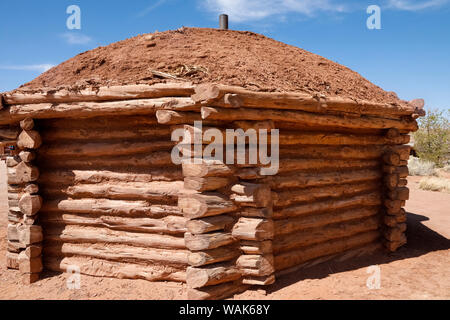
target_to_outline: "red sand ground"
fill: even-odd
[[[408,217],[408,245],[394,254],[379,253],[367,258],[361,258],[347,262],[333,262],[294,274],[279,278],[277,283],[263,290],[259,288],[237,295],[234,299],[302,299],[306,300],[315,299],[450,299],[450,277],[448,273],[450,265],[450,218],[449,214],[450,194],[438,193],[418,190],[417,185],[418,177],[410,177],[411,199],[407,204],[407,209],[410,213]],[[6,230],[6,209],[4,172],[4,166],[0,165],[0,172],[0,232],[0,299],[70,299],[74,300],[117,299],[137,300],[150,299],[186,299],[186,286],[178,283],[153,283],[141,280],[124,280],[81,276],[81,290],[68,290],[66,286],[67,275],[44,272],[42,280],[30,286],[21,286],[18,271],[5,270]],[[368,276],[366,267],[378,264],[381,268],[381,290],[370,290],[365,286]]]
[[[215,29],[184,28],[177,30],[139,36],[80,54],[43,74],[20,89],[39,89],[45,87],[71,87],[75,90],[80,87],[142,83],[150,84],[165,81],[152,75],[152,70],[160,71],[176,75],[184,81],[196,83],[212,82],[239,86],[258,91],[292,91],[312,93],[322,93],[328,96],[341,96],[388,103],[399,101],[396,95],[385,91],[368,81],[352,70],[319,56],[300,49],[251,32],[231,31],[223,31]]]

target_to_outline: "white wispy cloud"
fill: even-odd
[[[147,7],[140,12],[139,12],[138,16],[140,17],[144,16],[167,2],[167,0],[159,0],[157,1],[151,5]]]
[[[92,40],[92,38],[83,34],[75,32],[67,32],[61,35],[64,40],[69,44],[76,45],[84,45],[90,43]]]
[[[388,0],[387,7],[389,8],[407,11],[418,11],[422,10],[441,6],[447,3],[449,1],[447,0],[429,0],[425,1],[421,0],[422,1],[412,0]]]
[[[342,12],[347,10],[347,6],[345,4],[332,0],[203,0],[203,3],[209,11],[217,13],[227,13],[232,21],[240,22],[263,19],[271,16],[287,14],[288,13],[297,13],[309,16],[321,11],[336,12]]]
[[[7,70],[27,71],[32,71],[43,72],[47,71],[55,66],[56,65],[50,64],[36,64],[34,65],[0,65],[0,69]]]

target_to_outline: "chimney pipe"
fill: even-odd
[[[221,14],[219,18],[219,28],[222,30],[228,30],[229,26],[228,21],[228,15],[224,14]]]

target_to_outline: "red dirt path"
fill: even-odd
[[[322,93],[328,96],[341,96],[390,103],[399,101],[395,94],[386,92],[348,68],[306,51],[251,32],[233,31],[223,31],[215,29],[184,28],[179,30],[138,36],[80,54],[43,74],[20,89],[40,89],[44,87],[71,87],[75,89],[88,86],[117,85],[141,83],[151,84],[166,81],[153,75],[152,70],[175,74],[184,81],[199,83],[211,82],[239,86],[258,91],[292,91],[312,93]],[[191,69],[182,69],[183,65]],[[198,69],[192,70],[193,65]]]
[[[279,278],[277,283],[263,290],[256,288],[236,296],[235,299],[388,299],[450,299],[450,279],[448,272],[450,265],[450,194],[438,193],[418,190],[416,177],[410,178],[411,198],[406,207],[410,213],[408,219],[408,245],[393,255],[379,253],[369,257],[338,263],[330,263],[283,277]],[[28,287],[20,284],[18,271],[6,270],[5,266],[6,236],[6,201],[5,196],[4,165],[0,164],[0,299],[25,299],[29,300],[42,299],[80,300],[111,299],[141,300],[148,299],[186,299],[186,286],[178,283],[153,283],[141,280],[124,280],[81,276],[81,290],[68,290],[66,286],[67,275],[45,272],[42,280]],[[371,265],[379,265],[381,269],[381,290],[370,290],[365,286],[368,276],[366,268]]]

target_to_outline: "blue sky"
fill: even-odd
[[[374,0],[370,1],[314,0],[132,0],[128,1],[116,0],[42,0],[38,1],[22,0],[18,1],[0,1],[0,92],[11,90],[32,79],[51,66],[56,65],[82,52],[140,34],[179,28],[180,26],[197,27],[218,27],[218,13],[228,13],[230,17],[230,28],[240,30],[250,30],[305,49],[347,66],[388,91],[394,91],[403,99],[425,98],[428,108],[450,108],[450,0]],[[67,15],[66,10],[69,5],[78,5],[81,9],[81,30],[68,30],[66,26]],[[369,5],[378,5],[381,9],[382,30],[370,30],[365,26],[369,15],[366,10]]]

